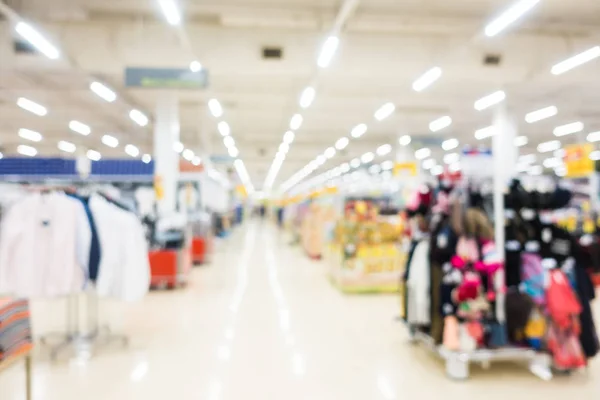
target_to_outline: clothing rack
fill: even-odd
[[[52,361],[57,361],[60,354],[64,351],[71,349],[75,357],[79,359],[83,359],[90,358],[94,349],[114,343],[119,343],[124,347],[129,346],[129,337],[125,335],[113,333],[109,326],[101,326],[99,319],[99,300],[97,294],[91,290],[84,293],[71,295],[66,298],[66,326],[65,332],[53,333],[40,337],[41,344],[49,348],[49,354]],[[86,312],[86,330],[82,329],[81,313],[82,307],[82,302]],[[50,344],[56,337],[60,338],[57,343]]]

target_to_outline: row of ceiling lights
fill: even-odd
[[[15,31],[41,53],[50,59],[55,60],[60,58],[60,51],[38,31],[28,23],[19,20],[15,26]],[[90,90],[107,102],[112,103],[117,99],[117,94],[110,88],[98,81],[93,81],[90,85]],[[19,107],[41,117],[48,115],[48,109],[44,106],[21,96],[16,102]],[[84,136],[88,136],[92,130],[88,125],[73,119],[68,125],[71,130]],[[41,133],[23,128],[18,131],[21,138],[34,142],[39,142],[44,139]],[[136,109],[132,109],[128,116],[137,124],[143,127],[147,126],[149,119],[144,113]],[[76,145],[68,141],[62,140],[57,143],[58,149],[64,152],[73,153],[77,150]],[[38,154],[37,149],[28,145],[19,145],[16,150],[23,155],[33,157]],[[114,148],[118,147],[118,139],[108,135],[103,135],[102,142],[108,146]],[[141,151],[135,146],[129,143],[125,148],[125,152],[132,157],[138,157]],[[86,154],[89,159],[96,161],[101,159],[101,153],[95,150],[89,149]],[[141,159],[146,163],[150,162],[152,157],[148,154],[144,154]]]
[[[234,160],[234,166],[238,174],[248,193],[254,192],[254,188],[244,163],[239,157],[239,150],[237,149],[235,141],[231,134],[231,126],[224,120],[220,120],[217,125],[218,130],[223,138],[223,142],[228,151],[228,153]],[[158,3],[168,23],[173,26],[180,26],[182,22],[182,18],[180,10],[176,3],[172,0],[158,0]],[[215,118],[219,119],[224,115],[223,107],[217,99],[211,99],[208,104],[209,110]],[[188,159],[191,158],[193,163],[196,158],[190,150],[184,150],[182,144],[178,142],[174,144],[174,149],[181,152],[184,158]],[[202,64],[197,60],[192,60],[189,67],[192,72],[200,72],[203,68]]]
[[[540,0],[520,0],[496,19],[486,26],[485,32],[488,37],[495,36],[540,2]],[[600,46],[596,46],[588,50],[571,57],[551,67],[551,74],[560,75],[596,58],[600,57]],[[440,67],[433,67],[427,71],[413,82],[412,89],[419,93],[430,86],[441,77],[443,72]],[[483,111],[506,100],[506,92],[499,90],[477,100],[474,104],[474,110]],[[559,110],[553,105],[527,114],[525,119],[529,124],[555,116]],[[285,192],[312,173],[317,168],[311,169],[309,164],[293,176],[281,186]],[[583,122],[574,122],[554,128],[555,136],[563,136],[583,131],[584,127]],[[429,123],[429,129],[434,133],[444,130],[453,123],[451,116],[443,116]],[[482,140],[491,137],[496,133],[495,127],[491,126],[475,131],[475,139]],[[376,113],[376,119],[381,120],[378,115],[384,118],[388,116],[386,112],[393,113],[394,109],[393,103],[388,103]],[[450,139],[441,144],[454,148],[459,146],[458,139]],[[515,145],[523,146],[528,143],[527,137],[521,136],[515,140]],[[406,135],[399,139],[401,145],[407,146],[411,141],[410,136]],[[453,163],[453,169],[459,168],[456,163]],[[433,172],[439,172],[439,169],[434,169]]]

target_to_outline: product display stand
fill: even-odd
[[[528,363],[530,372],[544,380],[548,380],[552,379],[551,363],[550,359],[547,355],[539,353],[531,349],[513,348],[491,349],[482,349],[469,352],[461,352],[449,351],[440,346],[436,346],[433,339],[429,335],[410,328],[411,340],[414,343],[418,343],[422,344],[439,357],[445,361],[446,369],[446,373],[449,378],[457,380],[465,380],[469,378],[470,374],[470,363],[478,363],[484,368],[488,368],[492,362],[505,361],[524,362]]]
[[[25,400],[32,400],[32,360],[31,351],[27,352],[27,353],[16,356],[5,361],[0,364],[0,374],[1,374],[14,366],[19,363],[23,362],[25,367],[25,382],[26,386],[25,391]]]
[[[124,346],[128,346],[129,342],[129,338],[124,335],[112,333],[108,326],[101,327],[99,321],[99,302],[98,297],[95,293],[87,292],[83,295],[78,294],[67,297],[67,333],[50,334],[42,337],[40,342],[44,345],[48,345],[50,349],[50,357],[52,361],[56,361],[60,353],[68,349],[72,349],[77,357],[90,357],[94,349],[100,346],[106,346],[113,343],[120,343]],[[84,298],[87,321],[87,327],[88,331],[84,332],[81,328],[80,316],[81,304]],[[60,339],[58,343],[52,345],[48,344],[52,339],[52,337],[59,337]]]

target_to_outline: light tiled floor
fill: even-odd
[[[101,351],[89,362],[73,361],[52,365],[40,357],[35,364],[35,400],[121,400],[238,400],[245,399],[268,400],[332,400],[451,399],[484,398],[488,400],[524,400],[540,396],[545,400],[569,398],[587,400],[600,398],[600,364],[595,361],[587,372],[566,378],[556,378],[551,382],[543,382],[518,365],[494,365],[488,370],[474,369],[470,380],[463,382],[450,381],[445,377],[443,365],[422,348],[409,345],[406,330],[393,319],[399,310],[396,296],[344,296],[331,287],[326,277],[323,264],[307,260],[297,248],[290,248],[272,226],[266,223],[250,223],[221,245],[212,264],[194,271],[192,281],[187,289],[171,292],[154,292],[142,303],[113,310],[116,316],[120,315],[125,329],[132,338],[130,349]],[[0,400],[19,400],[23,398],[22,369],[16,368],[0,377]]]

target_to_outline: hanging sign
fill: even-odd
[[[406,162],[404,163],[396,163],[393,170],[394,176],[406,175],[411,176],[417,176],[417,163],[413,162]]]
[[[566,177],[572,178],[583,177],[587,176],[593,173],[595,169],[595,165],[594,161],[590,159],[590,155],[593,150],[593,145],[589,144],[584,144],[582,145],[571,145],[565,146],[565,152],[564,161],[566,169]]]
[[[208,85],[208,71],[204,69],[197,72],[193,72],[189,69],[185,68],[126,68],[125,73],[125,83],[127,87],[155,89],[205,89]]]

